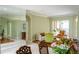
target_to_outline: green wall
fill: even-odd
[[[29,31],[29,34],[31,40],[35,39],[35,35],[42,32],[50,32],[50,31],[49,18],[47,17],[34,15],[30,14],[29,17],[31,18],[28,18],[29,27],[28,25],[29,29],[28,33]]]
[[[4,36],[7,37],[7,20],[1,20],[4,18],[0,18],[0,24],[1,26],[0,33],[1,35],[3,28],[4,30]]]
[[[0,32],[1,34],[2,30],[3,27],[5,33],[4,32],[4,36],[9,38],[9,37],[13,39],[21,39],[21,34],[23,31],[27,31],[25,30],[27,29],[23,30],[23,24],[27,23],[25,22],[27,21],[16,20],[12,20],[4,17],[0,17],[0,24],[2,27],[1,29],[1,26],[0,28]],[[11,25],[11,34],[10,31],[10,23]]]
[[[37,16],[33,15],[31,16],[32,22],[32,35],[34,38],[34,35],[42,32],[49,32],[49,19],[47,17]]]

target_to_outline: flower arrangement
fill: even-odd
[[[51,45],[53,50],[54,50],[55,53],[64,54],[66,54],[68,50],[68,46],[63,44],[59,44],[58,46],[57,42],[53,42]]]
[[[54,41],[51,45],[52,49],[55,53],[62,54],[75,53],[74,47],[71,47],[75,45],[73,45],[73,41],[70,39],[64,38],[60,38],[60,40],[58,40]]]

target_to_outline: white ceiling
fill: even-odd
[[[29,10],[40,13],[41,15],[52,16],[66,15],[75,15],[79,14],[79,6],[77,5],[8,5],[10,6],[6,5],[4,6],[0,6],[0,15],[8,15],[13,16],[13,15],[17,16],[21,16],[26,14],[26,10]]]
[[[1,5],[0,8],[0,15],[5,16],[20,16],[25,15],[26,11],[20,8],[17,8],[13,6],[5,5]]]

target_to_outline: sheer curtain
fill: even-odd
[[[79,23],[78,17],[79,17],[79,16],[70,16],[68,17],[55,17],[51,18],[52,22],[51,20],[51,31],[52,31],[56,29],[63,30],[61,29],[65,30],[66,34],[70,36],[70,37],[77,38],[79,34],[79,30],[78,32],[79,26],[78,27]]]
[[[55,30],[64,30],[68,36],[69,34],[69,20],[53,20],[52,23],[52,31]]]

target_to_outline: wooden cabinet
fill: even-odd
[[[26,40],[26,32],[22,32],[22,39],[25,40]]]

